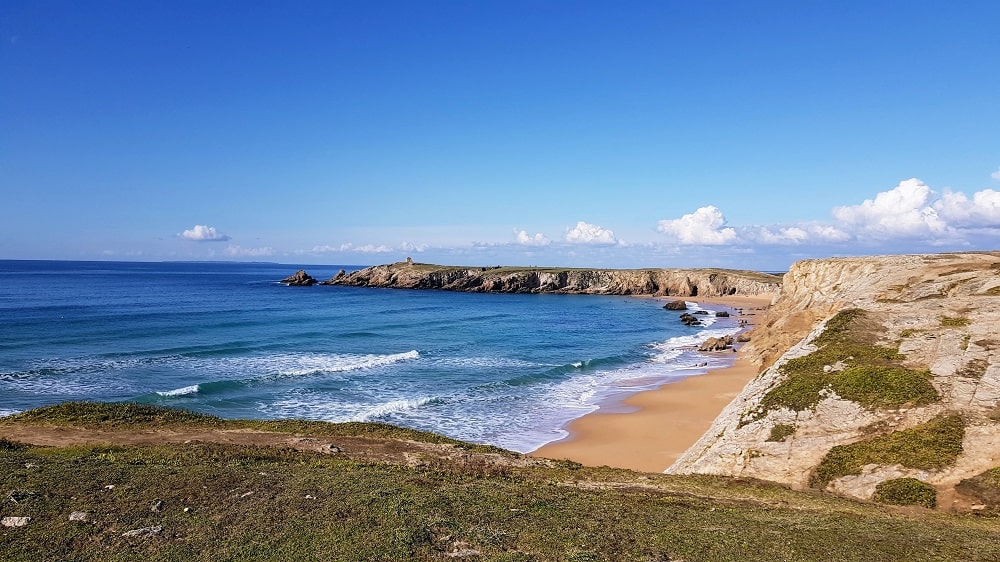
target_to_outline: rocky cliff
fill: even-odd
[[[321,284],[336,285],[502,293],[542,293],[681,296],[757,295],[777,292],[781,277],[755,272],[720,269],[662,269],[616,270],[487,267],[450,267],[416,263],[409,261],[370,267],[348,274],[343,272]]]
[[[939,507],[961,509],[1000,508],[1000,324],[1000,252],[807,260],[795,264],[784,277],[780,293],[759,324],[744,351],[763,370],[719,416],[708,432],[666,472],[715,474],[750,477],[827,490],[864,499],[913,495],[925,488]]]

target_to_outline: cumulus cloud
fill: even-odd
[[[229,245],[225,250],[225,254],[232,257],[251,257],[255,258],[272,256],[275,253],[272,247],[245,248],[237,245]]]
[[[587,223],[583,221],[579,221],[573,229],[568,230],[565,236],[566,242],[577,244],[600,245],[614,245],[619,243],[612,230],[604,228],[600,226]]]
[[[829,243],[844,242],[852,238],[849,234],[833,226],[822,224],[802,224],[790,226],[771,226],[753,227],[742,229],[741,237],[763,245],[798,245],[812,243]]]
[[[1000,168],[998,168],[998,170],[992,173],[991,176],[992,178],[996,180],[1000,180]]]
[[[659,221],[657,228],[658,231],[675,237],[681,244],[694,245],[723,245],[734,241],[738,238],[735,229],[728,227],[724,227],[726,221],[721,211],[714,206],[706,206],[698,209],[693,213],[684,215],[677,219]]]
[[[836,207],[832,210],[834,217],[856,232],[878,238],[937,236],[945,234],[948,230],[948,225],[931,205],[933,191],[919,179],[913,178],[903,181],[891,190],[878,193],[874,199],[867,199],[859,205]]]
[[[987,189],[974,193],[971,200],[964,193],[945,190],[941,198],[934,203],[934,208],[942,219],[946,220],[951,227],[962,228],[991,227],[1000,228],[1000,192],[990,189]]]
[[[548,238],[541,233],[537,233],[533,236],[528,234],[527,230],[521,230],[519,231],[515,230],[516,243],[520,245],[531,246],[546,246],[550,244]],[[612,239],[613,237],[613,233],[611,233]]]
[[[339,251],[344,252],[371,253],[388,253],[394,250],[390,247],[383,245],[368,244],[362,245],[355,245],[351,243],[346,243],[339,246]]]
[[[230,240],[230,237],[218,231],[214,227],[203,225],[195,225],[194,227],[183,231],[180,236],[185,239],[200,242],[220,242]]]

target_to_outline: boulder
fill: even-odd
[[[720,311],[716,312],[716,317],[730,317],[730,313],[727,311]]]
[[[693,314],[698,315],[707,315],[710,313],[706,310],[698,310],[693,313]]]
[[[89,516],[87,512],[75,511],[69,515],[69,521],[87,522]]]
[[[679,320],[680,318],[681,322],[688,326],[697,326],[702,324],[693,314],[685,313],[680,315]]]
[[[722,351],[732,346],[733,342],[732,336],[727,335],[718,338],[714,337],[709,338],[700,345],[698,349],[700,351],[707,352]]]
[[[317,280],[309,275],[303,270],[299,270],[293,275],[282,280],[281,283],[291,286],[310,286],[318,282]]]
[[[666,303],[663,308],[667,310],[686,310],[687,306],[685,300],[677,300]]]
[[[0,519],[0,524],[4,527],[23,527],[27,525],[32,519],[29,517],[7,516]]]
[[[737,336],[736,341],[740,343],[745,343],[751,341],[751,335],[750,331],[742,331]]]

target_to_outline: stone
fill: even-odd
[[[686,310],[687,306],[685,300],[675,300],[668,303],[662,307],[667,310]]]
[[[317,280],[309,275],[304,270],[300,270],[291,276],[281,280],[281,283],[291,286],[310,286],[316,284]]]
[[[163,500],[157,499],[153,503],[150,508],[152,512],[160,512],[163,510],[164,504]]]
[[[332,454],[340,453],[341,449],[337,446],[333,444],[326,444],[322,446],[319,449],[321,453]]]
[[[717,317],[730,317],[730,313],[727,311],[719,311],[714,315]]]
[[[698,310],[693,313],[693,314],[698,315],[707,315],[710,313],[706,310]]]
[[[122,534],[122,537],[135,538],[147,538],[153,536],[162,532],[162,526],[153,526],[149,527],[146,527],[130,530]]]
[[[710,337],[701,344],[698,349],[700,351],[707,352],[722,351],[732,346],[733,340],[732,336],[727,335],[720,337]]]
[[[702,323],[694,316],[689,313],[685,313],[680,315],[679,320],[680,318],[681,322],[688,326],[698,326]]]
[[[0,524],[4,527],[23,527],[27,525],[32,519],[29,517],[7,516],[0,519]]]
[[[88,513],[79,511],[73,511],[69,516],[69,521],[85,522],[88,521],[88,517],[89,517]]]
[[[737,334],[736,341],[740,343],[745,343],[751,341],[751,335],[750,331],[744,331]]]

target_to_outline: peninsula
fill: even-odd
[[[573,294],[675,296],[679,297],[752,296],[778,292],[781,276],[749,271],[709,268],[693,269],[593,269],[520,267],[469,267],[422,264],[408,259],[402,262],[373,266],[349,273],[342,271],[329,280],[317,282],[302,270],[281,282],[296,285],[328,285],[412,289],[431,289],[453,291],[495,293],[548,293]]]

